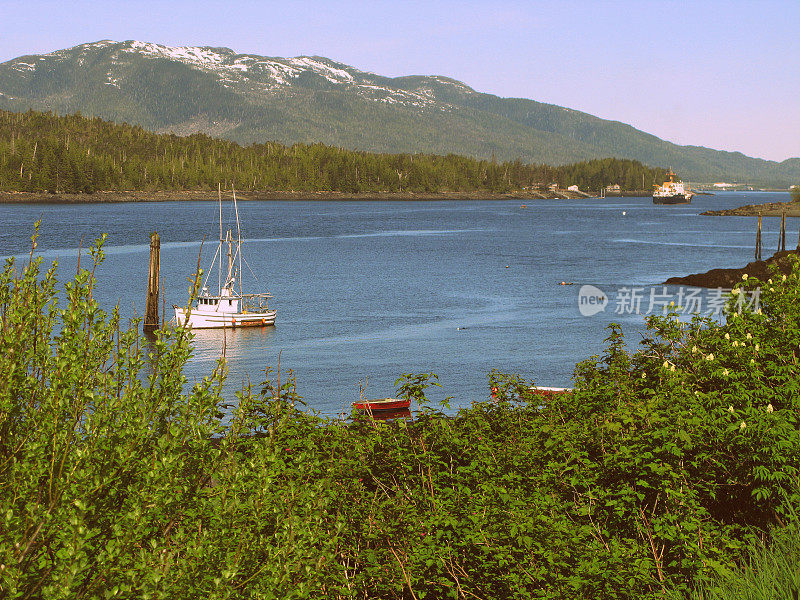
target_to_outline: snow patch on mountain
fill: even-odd
[[[108,85],[115,87],[120,88],[119,81],[113,74],[110,70],[106,75],[106,80],[103,84]]]
[[[200,66],[217,66],[222,64],[224,59],[221,55],[207,48],[197,47],[173,47],[147,42],[132,41],[129,47],[122,50],[128,52],[137,52],[144,55],[159,56],[170,59],[199,65]]]
[[[354,77],[348,72],[342,69],[335,68],[310,57],[302,56],[289,59],[287,60],[292,66],[297,66],[302,70],[310,70],[322,76],[332,83],[349,82],[355,81]]]
[[[438,84],[447,84],[471,92],[467,86],[447,77],[433,76],[414,89],[393,86],[391,79],[353,68],[320,56],[299,56],[290,58],[270,57],[248,54],[239,54],[228,48],[185,46],[171,46],[155,43],[130,40],[126,42],[103,40],[34,57],[25,57],[25,61],[16,61],[9,66],[22,74],[33,71],[45,61],[72,61],[83,66],[92,53],[110,49],[108,70],[104,81],[105,85],[120,88],[125,81],[124,66],[136,55],[149,59],[156,58],[178,62],[214,75],[222,87],[247,94],[265,94],[280,93],[293,87],[297,79],[306,74],[313,74],[334,85],[345,87],[367,101],[420,108],[436,106],[444,110],[452,109],[451,105],[437,99],[435,89]]]

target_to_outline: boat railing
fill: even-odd
[[[274,296],[268,293],[256,293],[254,294],[245,294],[241,295],[241,309],[244,310],[258,312],[263,311],[268,309],[268,300]]]

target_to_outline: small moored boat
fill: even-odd
[[[268,300],[273,296],[268,293],[243,293],[241,286],[242,274],[242,242],[235,193],[232,197],[236,214],[237,237],[234,239],[230,228],[223,238],[222,223],[222,203],[220,190],[220,236],[217,250],[195,305],[187,311],[185,307],[173,305],[176,323],[181,326],[187,326],[194,329],[210,328],[262,327],[274,324],[277,311],[268,307]],[[209,292],[208,285],[215,263],[218,268],[219,280],[217,294]],[[227,271],[223,267],[223,256],[227,252]]]
[[[559,396],[570,393],[573,388],[557,387],[539,386],[535,386],[530,388],[534,395],[542,397],[546,397]]]
[[[394,411],[402,409],[408,409],[410,405],[410,399],[384,398],[386,399],[366,400],[361,400],[352,404],[353,408],[360,411],[371,412],[390,411]]]

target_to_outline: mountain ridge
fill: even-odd
[[[461,81],[442,75],[410,75],[392,78],[362,70],[322,56],[274,57],[238,53],[227,47],[197,46],[168,46],[151,42],[102,40],[40,55],[26,55],[0,64],[0,108],[13,111],[50,110],[60,113],[80,112],[139,125],[158,132],[205,133],[248,144],[274,140],[285,144],[317,142],[373,152],[416,152],[461,155],[557,165],[603,157],[629,158],[654,166],[673,166],[683,178],[695,181],[735,180],[750,183],[785,187],[800,180],[800,158],[777,162],[699,146],[679,146],[618,121],[605,120],[573,109],[522,98],[503,98],[477,91]]]

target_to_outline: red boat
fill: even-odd
[[[410,399],[405,399],[387,398],[385,399],[369,400],[354,402],[352,406],[357,410],[375,413],[385,411],[394,411],[400,409],[407,409],[410,405]]]
[[[530,388],[534,395],[544,397],[558,396],[572,392],[572,388],[556,387],[538,386]]]

